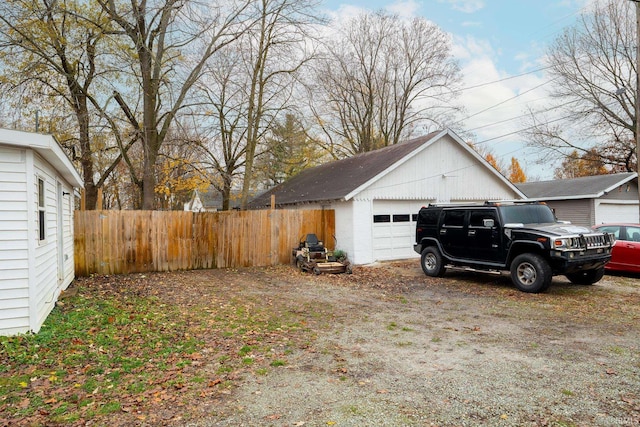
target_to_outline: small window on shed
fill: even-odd
[[[395,214],[397,215],[393,215],[393,222],[409,222],[410,220],[410,215],[408,214]]]
[[[373,222],[376,223],[387,223],[391,222],[391,215],[374,215],[373,218]]]
[[[45,240],[46,236],[46,216],[45,193],[45,184],[43,179],[38,178],[38,221],[39,239],[40,241]]]
[[[417,222],[418,218],[418,214],[412,214],[411,221],[416,222]]]

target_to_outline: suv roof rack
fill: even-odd
[[[502,204],[547,204],[539,201],[524,199],[511,199],[509,200],[487,200],[483,202],[472,202],[450,203],[429,203],[423,207],[457,207],[480,206],[498,206]]]
[[[536,201],[537,200],[519,199],[514,199],[512,200],[488,201],[484,201],[484,205],[497,206],[501,204],[509,203],[510,204],[545,204],[544,202]]]

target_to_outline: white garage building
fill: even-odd
[[[522,183],[516,185],[529,199],[545,202],[552,208],[559,219],[570,221],[574,224],[586,226],[591,226],[596,224],[620,222],[633,223],[639,223],[638,188],[637,173],[632,172],[583,177],[571,179]]]
[[[345,250],[354,264],[365,264],[380,260],[402,259],[417,256],[413,249],[416,215],[421,206],[431,203],[463,203],[524,198],[524,194],[451,130],[443,130],[391,146],[306,170],[253,200],[249,206],[254,209],[268,208],[273,194],[277,208],[334,209],[335,215],[337,248]]]

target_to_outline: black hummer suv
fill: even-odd
[[[593,284],[604,276],[604,266],[609,260],[614,239],[612,235],[594,231],[588,228],[557,221],[554,214],[547,205],[539,203],[507,203],[487,202],[479,205],[430,205],[421,209],[417,219],[415,251],[421,255],[421,266],[427,276],[443,276],[446,266],[470,268],[474,270],[489,271],[509,270],[515,287],[525,292],[543,292],[550,286],[553,275],[565,275],[574,284]]]

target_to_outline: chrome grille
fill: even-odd
[[[587,248],[591,248],[604,247],[609,246],[606,236],[603,234],[595,234],[593,235],[589,235],[583,236]]]

